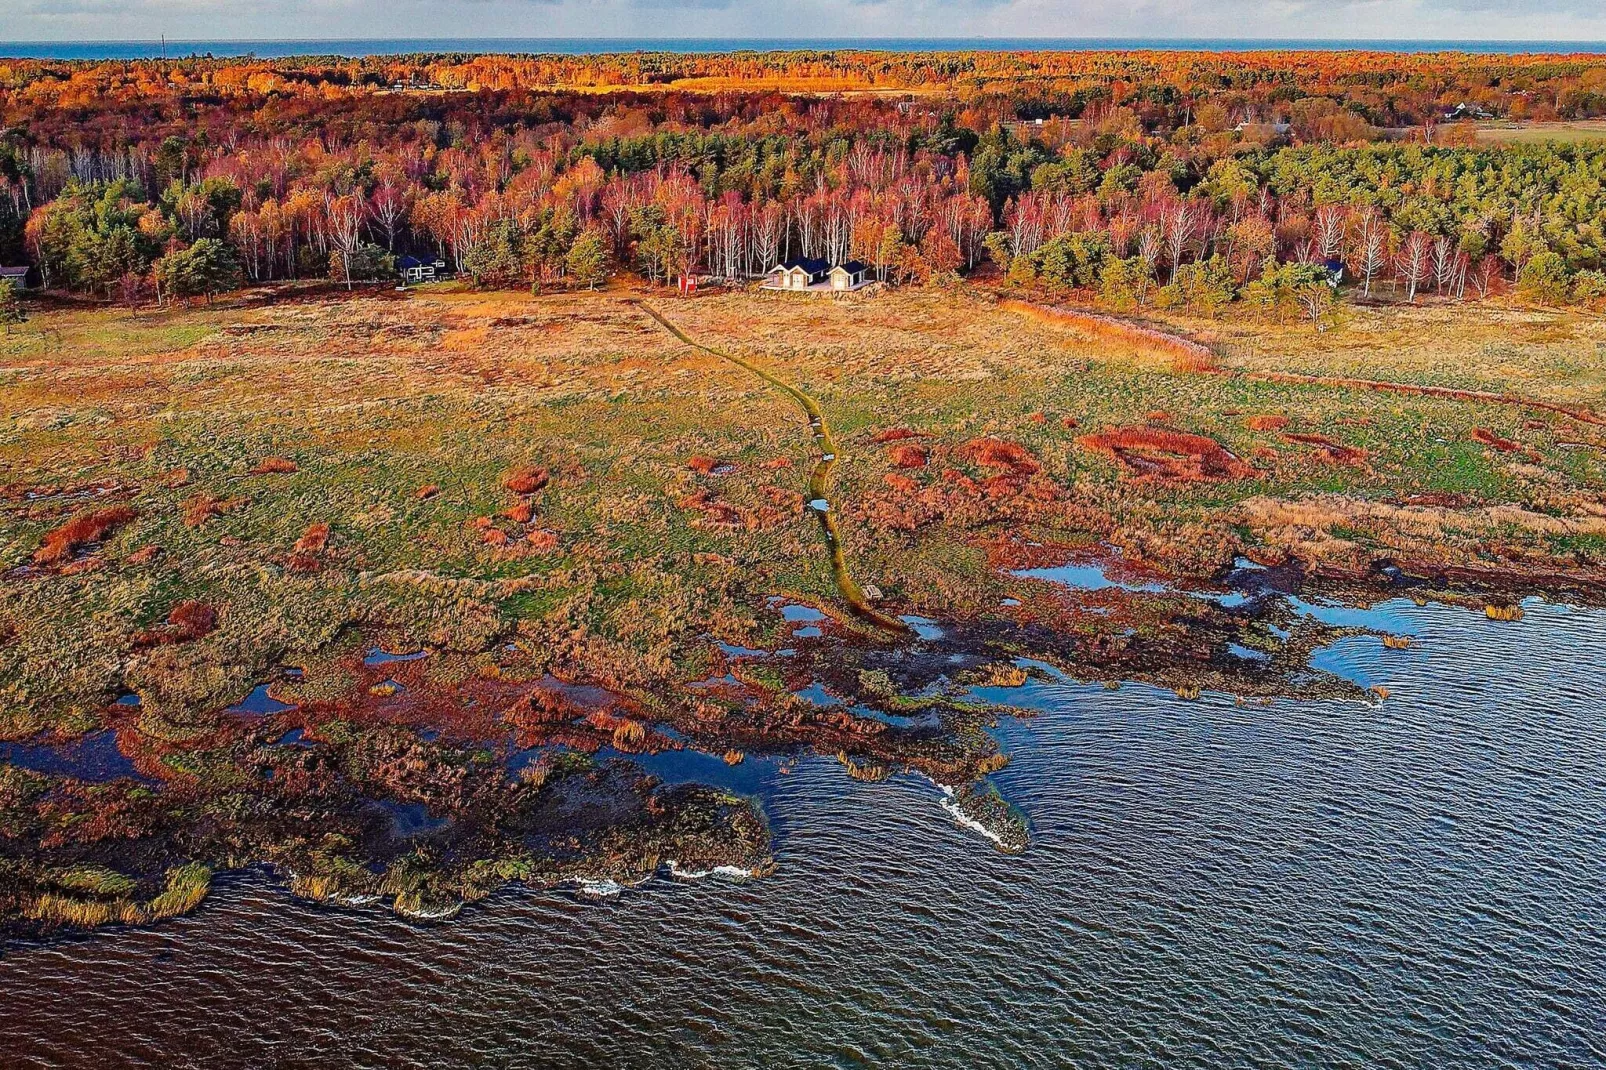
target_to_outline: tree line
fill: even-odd
[[[1368,140],[1348,105],[1328,97],[1295,99],[1286,130],[1235,129],[1219,103],[1192,107],[1187,126],[1163,130],[1134,105],[1087,101],[1076,121],[1004,121],[957,101],[788,96],[777,93],[548,93],[502,88],[456,93],[284,97],[248,89],[241,95],[171,94],[147,116],[112,107],[123,136],[106,138],[107,115],[35,102],[15,112],[0,145],[0,257],[28,257],[47,285],[129,301],[210,296],[244,283],[326,276],[346,284],[393,277],[395,257],[444,258],[456,271],[492,285],[594,285],[621,269],[658,282],[689,274],[739,281],[793,256],[863,260],[880,280],[921,282],[991,263],[1021,286],[1089,292],[1118,307],[1180,305],[1208,311],[1239,299],[1283,309],[1318,302],[1317,284],[1343,274],[1365,295],[1475,297],[1514,285],[1538,301],[1597,300],[1606,289],[1606,145],[1487,146]],[[1502,57],[1516,69],[1573,72],[1585,62]],[[1127,100],[1164,87],[1159,81],[1122,90]]]

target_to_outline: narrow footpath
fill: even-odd
[[[841,595],[856,616],[880,628],[906,635],[912,631],[903,621],[878,611],[870,604],[863,590],[851,575],[845,559],[839,521],[830,501],[829,493],[832,471],[840,454],[828,423],[817,401],[808,394],[752,362],[695,341],[652,307],[642,302],[635,302],[644,312],[686,345],[732,363],[755,375],[793,400],[806,415],[819,454],[808,481],[808,508],[817,517],[824,535],[833,576]]]

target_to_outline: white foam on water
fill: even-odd
[[[958,804],[955,794],[956,788],[933,781],[943,794],[941,805],[959,826],[979,833],[1000,848],[1004,848],[1004,842],[1001,836],[982,823],[966,815]]]

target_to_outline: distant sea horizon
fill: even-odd
[[[73,41],[32,41],[0,42],[0,57],[57,60],[128,60],[200,56],[278,58],[301,56],[367,57],[371,56],[448,53],[552,54],[585,55],[640,52],[708,53],[793,50],[856,50],[913,52],[967,50],[1004,51],[1059,50],[1169,50],[1234,52],[1271,50],[1382,51],[1413,53],[1452,51],[1491,54],[1548,53],[1606,53],[1606,41],[1397,40],[1246,38],[1032,38],[1010,37],[956,38],[712,38],[583,37],[579,38],[355,38]]]

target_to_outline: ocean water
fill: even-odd
[[[777,873],[763,880],[654,881],[599,904],[561,893],[504,892],[442,924],[407,924],[380,908],[339,909],[293,900],[265,872],[227,877],[197,913],[147,930],[107,932],[13,949],[0,960],[0,1060],[6,1067],[639,1066],[710,1067],[1600,1067],[1606,1054],[1606,613],[1531,602],[1519,623],[1399,599],[1358,617],[1416,637],[1408,650],[1388,650],[1374,637],[1336,646],[1323,667],[1389,688],[1381,704],[1297,701],[1245,706],[1215,693],[1190,702],[1157,688],[1033,680],[1007,697],[1038,712],[998,727],[1013,762],[995,781],[1032,819],[1032,846],[1006,857],[947,818],[933,785],[909,776],[859,784],[823,758],[755,777],[776,831]]]
[[[858,49],[916,52],[973,49],[997,51],[1035,50],[1178,49],[1200,51],[1242,51],[1272,49],[1360,49],[1411,52],[1458,51],[1500,54],[1531,53],[1606,53],[1606,42],[1568,41],[1384,40],[1218,38],[1214,39],[1129,38],[823,38],[797,39],[767,38],[451,38],[111,41],[0,41],[0,57],[74,60],[173,58],[194,55],[223,57],[251,55],[263,58],[315,55],[354,57],[422,53],[547,53],[581,55],[644,51],[691,53],[809,49],[829,50]]]

